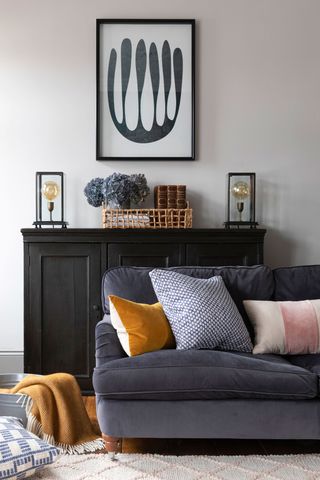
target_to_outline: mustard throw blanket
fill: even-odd
[[[62,449],[64,453],[78,453],[93,452],[104,447],[104,441],[94,433],[82,399],[80,390],[76,380],[71,374],[59,373],[43,376],[29,375],[11,389],[0,389],[0,393],[4,393],[23,394],[29,397],[26,404],[27,422],[27,429],[49,443]]]

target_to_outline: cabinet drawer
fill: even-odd
[[[154,243],[134,244],[136,243],[108,244],[108,267],[123,266],[135,266],[158,267],[168,267],[172,266],[183,265],[185,261],[185,250],[184,245],[164,243],[162,244]]]
[[[261,263],[259,252],[256,245],[252,244],[244,244],[226,243],[222,244],[216,243],[210,244],[188,244],[186,251],[186,265],[203,266],[217,266],[240,265],[252,265]]]

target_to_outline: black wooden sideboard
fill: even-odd
[[[92,391],[91,377],[94,364],[94,332],[96,323],[102,318],[101,301],[101,281],[104,271],[108,268],[121,265],[165,267],[181,265],[207,266],[228,265],[250,265],[263,263],[263,246],[265,230],[259,229],[228,230],[224,229],[152,230],[56,229],[22,229],[24,244],[24,364],[25,372],[44,374],[61,371],[68,372],[76,376],[82,391],[87,392]]]

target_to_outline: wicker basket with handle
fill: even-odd
[[[186,209],[110,209],[102,207],[102,218],[103,228],[123,229],[127,228],[154,229],[167,229],[174,228],[179,229],[192,228],[192,209],[190,208],[188,203]]]

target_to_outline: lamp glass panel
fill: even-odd
[[[61,221],[62,211],[62,200],[61,175],[47,175],[43,174],[41,178],[41,185],[39,185],[40,191],[41,201],[41,205],[42,221]],[[50,217],[50,212],[49,208],[52,209]]]
[[[232,175],[230,178],[230,187],[228,192],[230,200],[230,208],[229,217],[230,221],[239,222],[248,222],[252,220],[251,209],[251,198],[254,192],[252,192],[252,180],[250,175]]]

